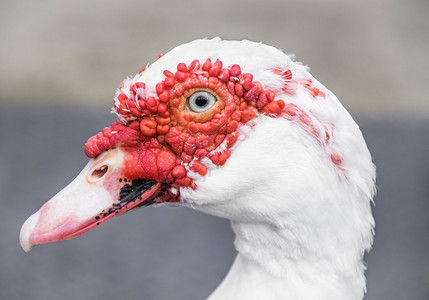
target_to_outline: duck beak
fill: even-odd
[[[124,155],[120,149],[110,149],[95,159],[91,159],[78,176],[66,187],[47,202],[35,213],[26,220],[20,231],[20,243],[24,251],[28,252],[35,245],[60,241],[70,239],[80,235],[94,228],[117,215],[146,204],[153,200],[159,193],[162,188],[162,184],[146,180],[139,180],[137,185],[124,184],[121,179],[121,167]],[[124,197],[124,190],[135,192]]]

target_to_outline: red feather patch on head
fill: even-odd
[[[207,166],[200,161],[206,156],[216,165],[224,165],[231,154],[230,150],[238,139],[239,133],[238,128],[256,117],[260,113],[273,117],[281,115],[298,120],[315,136],[320,135],[317,129],[300,109],[292,104],[286,105],[282,99],[276,99],[273,91],[264,89],[261,83],[253,80],[253,74],[242,72],[239,65],[224,67],[220,60],[212,61],[208,58],[204,63],[194,59],[189,65],[179,63],[175,72],[167,70],[163,72],[165,79],[155,85],[156,95],[148,95],[145,83],[128,79],[123,82],[114,100],[114,108],[119,120],[95,136],[90,138],[85,146],[85,153],[92,158],[104,151],[116,146],[123,148],[128,152],[127,165],[130,178],[142,178],[167,182],[174,187],[187,186],[195,188],[193,181],[188,175],[188,169],[203,176],[207,173]],[[188,101],[192,94],[199,91],[208,92],[216,98],[214,105],[206,111],[198,113],[189,108]],[[293,94],[297,85],[303,83],[293,79],[291,71],[273,68],[272,72],[281,76],[285,81],[285,92]],[[306,86],[314,97],[322,93],[310,85],[311,81]]]

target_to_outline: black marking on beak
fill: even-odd
[[[138,198],[141,197],[142,193],[143,193],[151,188],[156,182],[149,180],[139,179],[135,179],[137,180],[132,180],[132,184],[125,184],[121,189],[119,202],[120,200],[121,204],[128,203],[134,201]],[[125,183],[127,180],[124,179]]]

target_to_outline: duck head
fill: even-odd
[[[119,119],[86,142],[85,153],[90,159],[76,179],[52,198],[25,222],[21,229],[20,240],[23,250],[28,251],[35,245],[67,240],[80,235],[119,215],[139,207],[164,203],[175,202],[215,215],[244,223],[263,223],[282,227],[291,225],[332,218],[331,213],[343,219],[355,214],[354,222],[365,219],[356,237],[367,239],[361,249],[368,249],[372,241],[373,222],[369,207],[374,191],[374,165],[359,128],[334,95],[308,73],[308,69],[273,47],[247,41],[224,41],[217,39],[197,40],[177,47],[140,71],[135,77],[125,79],[115,94],[113,110]],[[341,211],[354,199],[341,199],[351,194],[360,199],[341,217]],[[344,220],[336,225],[348,222]]]

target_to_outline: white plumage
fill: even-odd
[[[174,70],[179,63],[189,64],[196,59],[203,62],[208,58],[221,60],[224,66],[239,64],[243,72],[253,74],[253,80],[261,83],[264,89],[273,91],[277,99],[283,99],[286,105],[293,103],[310,119],[310,123],[319,134],[312,134],[300,119],[260,114],[239,128],[239,140],[231,149],[231,156],[223,166],[215,165],[207,156],[199,161],[208,167],[208,174],[203,176],[191,170],[190,163],[183,163],[197,187],[195,190],[188,187],[171,188],[180,192],[180,201],[185,205],[212,215],[230,219],[236,236],[235,245],[238,252],[237,257],[227,276],[208,299],[339,299],[362,299],[365,292],[365,283],[363,255],[372,246],[374,222],[371,212],[371,203],[374,193],[375,169],[369,152],[359,128],[334,95],[310,75],[306,67],[293,61],[281,51],[263,44],[246,41],[224,41],[216,38],[211,40],[197,40],[177,47],[152,64],[145,71],[126,81],[124,91],[137,82],[145,82],[144,95],[157,97],[156,84],[165,79],[164,70]],[[312,88],[324,94],[323,99],[315,97],[305,84],[298,84],[293,93],[284,88],[289,82],[271,70],[276,69],[291,70],[292,79],[310,80]],[[34,244],[30,237],[39,217],[38,213],[22,227],[21,242],[27,249]],[[214,152],[225,150],[226,144],[222,143]],[[340,157],[342,161],[335,163],[334,157]],[[116,99],[116,107],[121,104]]]

